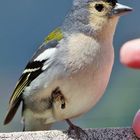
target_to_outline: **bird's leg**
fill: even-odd
[[[87,137],[85,138],[84,139],[88,139],[88,136],[86,132],[79,127],[75,125],[68,119],[66,119],[67,124],[68,122],[69,127],[68,131],[68,135],[71,135],[71,131],[74,130],[76,135],[77,139],[82,139],[83,139],[83,136],[82,137],[82,138],[80,136],[81,133],[85,135]]]

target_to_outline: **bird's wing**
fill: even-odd
[[[27,65],[20,78],[10,99],[9,104],[9,110],[7,114],[5,119],[4,124],[6,124],[10,122],[14,116],[22,99],[22,93],[23,93],[25,88],[35,79],[45,70],[48,68],[46,66],[44,70],[43,67],[45,62],[46,63],[51,58],[52,54],[54,54],[57,49],[56,47],[58,43],[63,37],[63,36],[62,32],[60,28],[57,28],[46,37],[44,42],[39,48]],[[48,65],[47,65],[48,67],[50,66]]]

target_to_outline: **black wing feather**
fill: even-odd
[[[11,97],[9,103],[9,110],[7,114],[5,119],[4,124],[6,124],[10,122],[14,116],[22,99],[22,94],[27,86],[29,86],[32,81],[40,75],[43,71],[42,69],[43,65],[48,59],[40,61],[35,61],[35,57],[36,58],[43,52],[48,49],[50,49],[56,47],[58,43],[58,41],[54,40],[51,41],[46,44],[44,42],[43,44],[34,55],[25,68],[25,70],[29,70],[24,73],[23,71],[23,73],[19,80]]]

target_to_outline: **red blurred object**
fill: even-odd
[[[137,40],[133,40],[128,42],[123,45],[120,51],[120,60],[122,64],[126,66],[131,68],[140,69],[140,39],[135,39]],[[140,138],[140,109],[136,114],[133,121],[132,127],[134,131],[138,138]]]
[[[133,121],[132,127],[137,137],[140,138],[140,109],[136,114]]]
[[[131,68],[140,69],[140,39],[135,39],[137,40],[133,40],[128,42],[123,45],[120,51],[120,60],[122,64],[126,66]]]

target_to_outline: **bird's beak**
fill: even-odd
[[[121,16],[127,13],[132,11],[133,9],[130,7],[117,3],[116,5],[112,10],[110,15],[111,17],[114,16]]]

